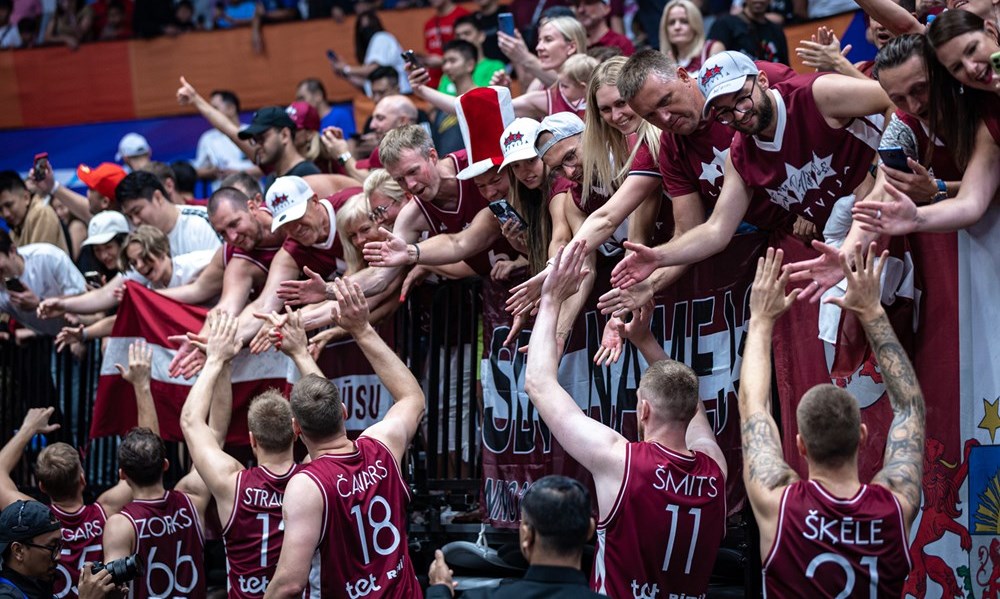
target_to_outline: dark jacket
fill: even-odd
[[[46,581],[42,581],[38,579],[26,577],[6,567],[0,570],[0,577],[9,580],[14,586],[0,582],[0,599],[22,599],[26,597],[29,599],[49,599],[53,598],[52,584]]]
[[[590,591],[587,576],[578,569],[549,566],[530,566],[522,579],[503,583],[498,588],[470,590],[461,594],[461,598],[478,599],[578,599],[600,598],[606,596]],[[451,595],[446,585],[435,585],[428,588],[425,599],[450,599]]]

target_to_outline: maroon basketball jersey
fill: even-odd
[[[910,570],[909,549],[900,505],[889,490],[878,485],[863,485],[853,497],[846,499],[836,498],[814,481],[799,481],[787,487],[782,496],[777,531],[773,546],[763,565],[765,596],[774,598],[791,597],[844,597],[861,598],[900,597],[905,580]]]
[[[223,530],[223,538],[226,550],[229,598],[247,598],[262,597],[274,573],[280,554],[283,536],[282,505],[285,487],[291,476],[302,468],[296,463],[285,474],[277,475],[260,466],[249,468],[239,473],[233,510]]]
[[[169,490],[158,500],[134,500],[123,508],[121,513],[131,522],[136,538],[135,552],[144,559],[144,574],[132,582],[130,597],[140,599],[156,597],[191,598],[202,598],[206,596],[204,548],[203,534],[197,511],[189,497],[183,493]]]
[[[751,191],[753,203],[771,202],[814,223],[822,230],[835,204],[840,198],[852,195],[868,174],[881,136],[883,114],[852,119],[845,128],[831,128],[817,107],[812,90],[813,84],[823,73],[796,77],[773,86],[769,93],[773,104],[777,127],[774,141],[765,141],[740,132],[734,136],[730,156],[733,164]]]
[[[250,262],[267,273],[274,257],[281,248],[281,246],[265,247],[257,247],[248,252],[227,242],[223,242],[223,255],[224,267],[228,265],[231,260],[236,259],[246,260]]]
[[[103,557],[102,537],[107,517],[103,508],[99,503],[84,505],[73,513],[64,511],[54,504],[49,507],[62,526],[62,536],[63,546],[57,567],[58,572],[54,581],[53,596],[59,599],[67,598],[75,599],[78,595],[75,583],[79,580],[80,570],[84,563],[101,561]]]
[[[940,138],[934,136],[935,144],[933,154],[931,158],[930,167],[935,177],[947,181],[960,181],[964,173],[957,167],[950,151]],[[928,151],[931,141],[929,131],[923,123],[916,117],[897,109],[895,114],[898,119],[910,128],[916,138],[918,155],[917,161],[923,163]]]
[[[550,115],[562,112],[570,112],[575,114],[582,119],[585,119],[586,107],[586,102],[582,99],[575,103],[568,101],[561,91],[557,82],[550,87],[546,89],[547,99],[547,114]]]
[[[409,598],[422,596],[409,555],[406,531],[409,490],[390,451],[380,441],[362,435],[355,441],[356,451],[349,454],[322,454],[301,470],[319,487],[324,501],[323,529],[318,548],[320,553],[319,571],[321,597]]]
[[[724,536],[726,523],[725,480],[717,463],[707,455],[696,451],[693,456],[680,455],[654,442],[634,442],[627,445],[624,478],[616,500],[607,517],[598,524],[592,588],[615,599],[639,597],[704,597],[720,543]]]
[[[307,266],[312,270],[327,278],[334,274],[343,274],[346,270],[346,266],[341,238],[336,233],[335,211],[339,209],[353,196],[364,191],[359,187],[349,187],[319,201],[322,206],[327,210],[330,220],[330,235],[333,240],[323,240],[313,246],[306,246],[288,237],[282,246],[294,259],[300,270]]]
[[[488,209],[488,203],[479,191],[472,179],[457,180],[459,185],[457,205],[454,210],[445,210],[432,203],[414,197],[414,201],[425,217],[430,226],[430,235],[457,233],[467,228],[478,213],[484,209]],[[486,250],[463,260],[477,273],[484,278],[489,276],[493,266],[498,259],[516,259],[519,254],[501,234],[497,240]],[[468,158],[465,149],[445,155],[443,159],[452,161],[457,173],[468,166]]]

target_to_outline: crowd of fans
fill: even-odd
[[[882,305],[913,277],[885,277],[891,237],[950,232],[978,223],[1000,187],[1000,101],[991,56],[1000,51],[995,4],[973,1],[950,8],[861,0],[877,57],[852,65],[828,29],[795,50],[820,72],[792,72],[784,35],[765,2],[748,0],[737,14],[718,16],[705,34],[706,7],[682,0],[665,3],[643,50],[615,28],[614,2],[579,0],[575,7],[514,4],[515,22],[538,24],[530,47],[527,31],[503,32],[506,10],[489,1],[473,15],[446,0],[435,2],[425,51],[408,58],[372,12],[358,18],[356,57],[329,57],[335,71],[377,101],[365,124],[335,124],[320,80],[301,81],[289,107],[263,107],[242,125],[237,94],[220,89],[203,96],[182,78],[176,99],[197,109],[213,127],[200,139],[194,162],[156,163],[152,143],[136,133],[123,137],[115,161],[77,169],[86,197],[60,184],[44,157],[26,175],[0,173],[0,304],[9,321],[4,337],[55,336],[58,347],[82,356],[91,339],[110,336],[122,296],[136,283],[177,301],[212,308],[202,330],[187,332],[168,365],[140,340],[118,371],[135,387],[139,427],[126,434],[118,451],[122,482],[86,506],[80,458],[72,447],[53,443],[39,455],[35,472],[52,511],[18,492],[9,476],[33,436],[53,430],[52,409],[33,409],[0,454],[1,596],[10,586],[29,596],[104,596],[122,582],[82,564],[140,554],[149,564],[132,586],[134,596],[205,596],[202,526],[212,498],[224,527],[230,597],[350,596],[414,597],[422,594],[408,552],[404,455],[424,417],[423,387],[375,329],[425,278],[481,277],[488,311],[506,315],[507,343],[527,351],[526,373],[519,385],[562,448],[592,475],[596,519],[583,484],[560,477],[537,480],[521,499],[520,550],[532,566],[525,578],[494,596],[583,596],[590,591],[613,597],[704,596],[726,524],[725,479],[741,475],[758,524],[766,590],[770,596],[900,596],[909,568],[906,539],[921,504],[925,408],[915,372]],[[649,328],[659,293],[746,235],[765,235],[770,246],[792,243],[812,258],[785,263],[782,249],[762,248],[756,261],[738,391],[744,465],[728,465],[699,399],[699,379],[690,366],[670,359]],[[858,451],[869,439],[856,400],[842,387],[819,384],[797,402],[798,437],[782,439],[771,412],[771,348],[780,316],[794,307],[819,312],[819,331],[794,332],[836,339],[843,310],[859,320],[880,368],[893,413],[881,469],[871,481],[858,480]],[[629,439],[582,412],[557,378],[561,355],[580,332],[578,315],[596,308],[609,316],[596,362],[614,362],[630,342],[648,364],[637,389],[638,439]],[[232,360],[246,346],[255,354],[274,348],[288,355],[301,374],[288,401],[273,392],[255,398],[247,418],[256,466],[247,468],[222,449],[232,412]],[[326,343],[351,337],[394,400],[388,414],[354,440],[348,438],[339,393],[314,362]],[[150,389],[151,370],[195,380],[179,420],[195,468],[169,489],[163,485],[165,457]],[[453,595],[452,574],[440,553],[430,569],[428,597]],[[808,466],[805,481],[783,459],[783,444],[794,444]],[[590,583],[581,571],[581,548],[598,531]],[[193,198],[197,178],[212,182],[210,198]],[[293,461],[296,439],[309,451],[308,464]]]

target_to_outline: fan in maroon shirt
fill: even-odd
[[[631,41],[626,36],[612,30],[608,24],[608,18],[612,11],[610,0],[577,0],[576,5],[576,16],[586,30],[589,49],[597,47],[607,47],[618,48],[621,55],[627,57],[632,55],[635,50]]]
[[[832,302],[856,314],[862,323],[882,373],[894,416],[887,437],[882,470],[866,485],[858,479],[858,449],[869,433],[861,418],[857,400],[846,390],[826,383],[809,389],[797,405],[797,451],[806,459],[808,479],[803,481],[783,459],[778,429],[771,412],[771,347],[774,322],[791,306],[800,290],[784,295],[790,274],[781,274],[782,252],[771,249],[760,260],[750,299],[751,317],[740,378],[739,405],[745,462],[744,481],[759,528],[766,595],[770,597],[899,597],[910,569],[907,536],[920,506],[925,431],[924,402],[913,366],[900,345],[880,301],[880,277],[888,251],[875,268],[876,249],[872,243],[865,260],[860,243],[854,246],[855,271],[845,264],[843,272],[848,282],[847,293]]]
[[[691,120],[710,115],[738,130],[723,171],[725,178],[716,206],[708,220],[681,237],[654,249],[632,243],[626,247],[634,252],[620,263],[612,274],[612,284],[623,289],[647,278],[657,267],[693,263],[713,255],[725,248],[751,206],[773,204],[813,222],[819,230],[823,230],[837,201],[850,197],[867,176],[880,136],[881,116],[891,107],[887,96],[877,82],[832,74],[795,77],[771,87],[767,74],[759,70],[750,58],[738,52],[724,52],[711,57],[702,68],[698,83],[707,99],[702,115],[686,115]],[[826,234],[841,239],[847,234],[830,228]]]

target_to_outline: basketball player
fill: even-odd
[[[369,324],[367,302],[359,285],[339,279],[334,282],[336,301],[334,321],[352,335],[395,402],[383,420],[366,429],[354,442],[348,439],[344,425],[346,409],[333,382],[314,374],[305,375],[295,386],[290,397],[294,431],[300,435],[312,459],[287,485],[283,507],[285,538],[275,575],[265,597],[300,597],[308,583],[313,555],[319,551],[320,594],[324,597],[363,597],[377,591],[379,597],[418,597],[422,595],[408,553],[406,528],[409,491],[401,470],[401,461],[423,417],[424,399],[419,382]]]
[[[828,300],[856,314],[862,322],[881,371],[894,415],[888,434],[882,469],[868,485],[858,481],[858,450],[867,440],[868,430],[860,421],[858,402],[846,390],[830,384],[816,385],[803,396],[796,411],[799,432],[795,440],[796,450],[807,460],[808,480],[801,480],[783,459],[778,429],[770,410],[771,344],[774,322],[794,301],[800,289],[785,295],[789,274],[780,275],[783,252],[771,249],[759,261],[750,301],[751,318],[743,360],[739,404],[745,464],[744,478],[749,498],[759,526],[766,597],[899,597],[910,568],[907,538],[920,503],[925,430],[924,402],[913,367],[903,350],[880,303],[880,275],[888,252],[883,253],[877,269],[874,265],[876,250],[873,242],[864,259],[860,243],[854,247],[855,272],[841,259],[848,286],[845,296]]]
[[[281,550],[283,534],[281,509],[286,485],[299,466],[293,461],[292,448],[295,436],[292,430],[291,413],[287,400],[276,390],[269,390],[252,400],[248,415],[250,444],[258,465],[248,469],[225,451],[207,422],[209,411],[227,427],[232,408],[231,362],[241,347],[236,341],[237,319],[224,312],[211,312],[207,321],[206,362],[182,409],[181,426],[194,466],[215,498],[226,550],[228,596],[241,599],[262,597],[274,573]]]
[[[725,494],[726,462],[699,399],[697,375],[684,364],[669,360],[655,341],[633,339],[650,364],[639,384],[637,414],[641,441],[632,443],[610,428],[587,416],[559,384],[557,372],[560,349],[556,343],[556,325],[562,301],[577,291],[582,275],[586,246],[580,240],[558,251],[553,267],[542,288],[541,302],[531,337],[525,389],[556,440],[593,475],[599,508],[598,543],[591,588],[617,599],[639,596],[704,596],[720,542],[724,536],[726,515]]]

